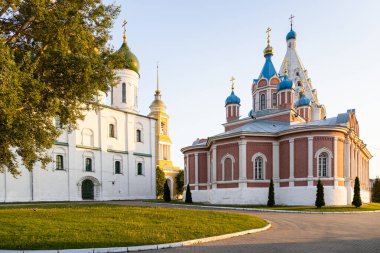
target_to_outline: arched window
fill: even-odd
[[[56,170],[64,170],[64,164],[63,155],[56,155]]]
[[[262,94],[260,100],[260,110],[262,110],[266,109],[266,103],[265,98],[266,100],[265,95],[266,94]]]
[[[140,162],[138,162],[137,165],[137,175],[143,175],[143,164]]]
[[[92,166],[92,159],[90,158],[86,158],[85,161],[85,171],[93,171]]]
[[[122,103],[126,103],[126,83],[122,83]]]
[[[273,93],[272,96],[272,106],[275,107],[277,106],[277,93]]]
[[[138,142],[142,142],[142,131],[139,129],[137,129],[136,132],[136,141]]]
[[[264,178],[264,162],[262,157],[260,156],[259,156],[255,158],[254,165],[255,177],[253,177],[257,180],[263,180]]]
[[[115,138],[115,128],[114,124],[109,124],[109,137],[114,138]]]
[[[121,174],[121,162],[119,161],[115,161],[115,174]]]
[[[319,154],[318,159],[318,177],[328,177],[329,165],[329,156],[327,152],[323,152]]]
[[[226,154],[221,160],[222,167],[222,171],[221,180],[224,181],[229,181],[234,180],[234,167],[235,159],[232,155],[228,154]]]

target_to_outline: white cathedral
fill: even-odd
[[[45,170],[37,165],[32,172],[21,167],[21,176],[15,178],[9,173],[0,173],[0,202],[57,201],[106,200],[137,199],[151,199],[156,197],[156,138],[155,133],[156,119],[138,114],[139,63],[137,58],[130,50],[126,42],[126,37],[124,32],[124,41],[121,47],[116,53],[123,57],[123,64],[115,71],[118,78],[118,84],[110,90],[110,106],[106,102],[106,94],[102,94],[97,98],[101,104],[100,109],[87,111],[84,120],[77,123],[77,129],[70,133],[64,130],[62,134],[56,141],[53,147],[49,152],[53,160]],[[60,127],[59,118],[55,120],[56,127]]]

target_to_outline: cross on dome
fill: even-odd
[[[270,41],[270,32],[272,31],[270,27],[268,27],[266,31],[267,35],[267,43],[269,47]]]
[[[234,90],[234,83],[235,79],[232,75],[230,80],[231,84],[231,89]]]
[[[295,17],[292,13],[289,19],[291,24],[291,28],[292,28],[293,22],[293,20]]]
[[[126,28],[127,22],[125,18],[122,25],[123,29],[123,40],[125,44],[126,42]]]

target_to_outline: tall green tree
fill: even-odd
[[[267,206],[269,207],[273,207],[275,204],[275,197],[274,186],[273,179],[271,179],[269,187],[268,196]]]
[[[0,171],[6,169],[14,175],[18,175],[20,171],[17,156],[21,157],[21,162],[29,171],[39,161],[44,168],[50,160],[46,152],[63,130],[55,128],[52,118],[58,116],[63,126],[69,130],[73,130],[78,119],[82,119],[85,109],[97,109],[97,102],[92,100],[101,92],[106,92],[110,85],[114,85],[113,63],[116,57],[107,45],[110,30],[119,11],[119,7],[104,4],[101,0],[0,0]]]
[[[354,195],[353,199],[352,204],[353,205],[357,208],[361,206],[362,204],[362,202],[360,194],[360,182],[358,177],[355,178],[354,191]]]
[[[171,194],[169,186],[167,181],[166,179],[164,186],[164,195],[163,197],[166,202],[170,202],[171,200]]]
[[[176,186],[177,194],[183,195],[181,194],[183,194],[184,186],[184,171],[182,170],[180,170],[178,174],[177,174],[175,179],[176,181]]]
[[[324,195],[324,188],[322,183],[320,179],[319,178],[317,185],[317,189],[315,205],[318,208],[322,208],[320,207],[325,206]]]
[[[371,201],[373,202],[380,203],[380,178],[376,178],[373,185],[372,190],[372,196]]]
[[[158,198],[162,198],[164,193],[164,185],[166,182],[165,175],[163,171],[163,170],[160,169],[158,165],[156,168],[156,195]]]

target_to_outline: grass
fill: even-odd
[[[371,203],[365,204],[358,208],[354,206],[326,206],[321,208],[317,208],[313,206],[279,206],[269,207],[262,205],[224,205],[204,203],[198,202],[200,203],[193,203],[193,205],[212,206],[238,207],[239,208],[254,208],[258,209],[279,210],[304,211],[317,212],[352,212],[369,211],[373,211],[380,210],[380,203]],[[168,203],[161,200],[149,200],[149,202],[162,203]],[[181,201],[172,201],[171,204],[188,204]]]
[[[184,210],[154,207],[136,207],[99,204],[55,204],[51,205],[19,206],[6,206],[0,207],[0,249],[58,249],[129,246],[174,242],[212,236],[263,227],[268,223],[264,220],[249,215],[232,213],[197,210]]]

